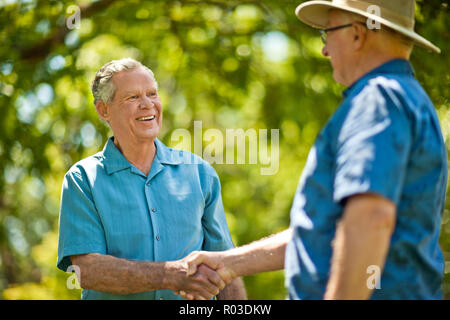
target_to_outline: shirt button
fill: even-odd
[[[160,235],[156,236],[156,240],[159,241],[160,240],[160,236],[158,236]]]
[[[150,182],[147,182],[146,185],[149,186],[150,186]]]
[[[156,212],[156,208],[152,208],[151,210],[152,212]]]

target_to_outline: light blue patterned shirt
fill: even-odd
[[[96,253],[111,255],[120,258],[143,261],[171,261],[180,259],[196,250],[218,251],[228,249],[233,247],[222,204],[219,179],[215,171],[209,164],[193,154],[169,148],[157,139],[155,141],[157,152],[147,177],[126,159],[114,144],[112,136],[107,142],[103,151],[80,161],[71,167],[65,176],[62,189],[59,228],[59,241],[57,267],[64,271],[71,265],[70,256],[79,254]],[[125,295],[112,294],[90,290],[82,290],[82,299],[182,299],[169,290],[161,290]]]

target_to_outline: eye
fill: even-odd
[[[131,100],[136,99],[139,97],[137,95],[133,95],[129,97],[128,100]]]
[[[158,94],[155,92],[149,92],[148,91],[147,96],[152,97],[154,97]]]

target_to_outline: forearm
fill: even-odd
[[[128,294],[161,289],[173,289],[167,279],[170,271],[166,262],[155,262],[133,261],[119,258],[108,255],[96,254],[88,254],[80,256],[72,256],[72,263],[80,267],[80,284],[82,288],[89,289],[116,294]]]
[[[236,278],[231,281],[224,289],[219,292],[218,299],[221,300],[246,300],[247,296],[245,288],[243,282],[241,278]]]
[[[279,270],[284,268],[285,252],[286,246],[292,235],[291,229],[288,229],[279,233],[244,246],[232,249],[224,252],[223,262],[226,267],[230,268],[233,272],[235,277],[244,276],[264,272]]]
[[[246,294],[241,280],[236,278],[243,276],[264,272],[279,270],[284,267],[286,245],[292,236],[291,228],[287,230],[244,246],[224,251],[216,252],[198,251],[192,253],[184,259],[188,268],[187,274],[194,277],[199,267],[205,265],[217,271],[224,282],[230,284],[234,282],[232,286],[220,294],[219,299],[231,299],[235,297],[239,299],[245,299]],[[182,290],[179,294],[188,299],[192,299],[195,297],[188,291]],[[238,288],[241,286],[242,290]]]

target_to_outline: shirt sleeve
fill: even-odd
[[[210,167],[208,178],[209,183],[208,192],[205,197],[205,206],[202,223],[204,234],[203,250],[210,251],[223,251],[234,247],[230,234],[224,211],[221,195],[221,190],[220,181],[214,169]]]
[[[412,140],[412,130],[411,122],[401,102],[401,88],[377,84],[369,84],[356,96],[352,99],[350,109],[339,132],[337,143],[333,200],[340,202],[350,196],[363,193],[376,193],[398,204],[405,177]]]
[[[65,272],[71,264],[70,257],[72,255],[91,253],[106,254],[106,243],[104,231],[101,221],[97,211],[85,176],[77,169],[72,169],[65,175],[62,187],[59,226],[59,235],[57,267]]]

